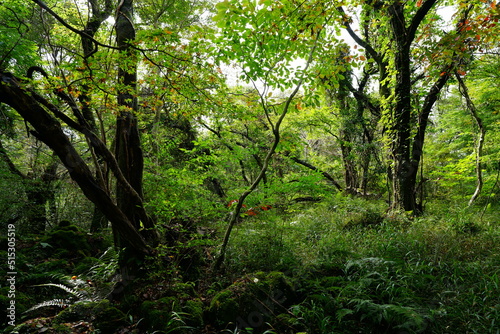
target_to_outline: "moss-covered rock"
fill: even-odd
[[[185,318],[186,325],[191,327],[198,328],[202,328],[204,323],[203,319],[204,309],[204,305],[201,299],[194,299],[190,300],[186,300],[182,308],[183,313],[186,314],[186,320]]]
[[[11,301],[14,300],[15,302],[15,313],[17,316],[17,321],[21,314],[29,308],[30,298],[25,294],[17,290],[11,291],[9,284],[7,286],[0,288],[0,315],[2,320],[0,323],[0,325],[6,325],[8,321],[11,321],[12,319],[7,318],[8,313],[11,306]]]
[[[370,228],[375,227],[380,225],[384,220],[384,214],[380,212],[376,211],[366,210],[368,211],[361,211],[352,213],[349,217],[349,220],[345,223],[344,228],[345,229]]]
[[[182,299],[187,299],[195,297],[199,297],[195,290],[195,284],[192,282],[188,282],[184,283],[180,282],[178,282],[174,284],[167,290],[167,295],[175,296]]]
[[[140,307],[140,314],[143,318],[144,325],[150,330],[156,330],[165,331],[170,329],[168,328],[172,323],[172,312],[180,312],[181,310],[178,299],[175,297],[171,296],[152,301],[144,301]]]
[[[52,274],[57,273],[65,274],[66,273],[71,269],[71,265],[69,264],[67,260],[50,258],[52,259],[47,259],[47,260],[36,265],[33,271],[39,273],[45,273],[47,277],[51,272]]]
[[[89,256],[91,252],[91,248],[87,240],[87,236],[77,226],[69,224],[62,224],[61,224],[49,232],[42,240],[43,243],[51,246],[51,253],[58,253],[58,258],[65,257],[82,257]]]
[[[271,319],[272,315],[286,310],[288,306],[293,304],[297,299],[294,287],[288,278],[281,272],[272,272],[268,273],[258,272],[247,276],[215,295],[211,302],[207,316],[215,320],[215,325],[221,328],[225,327],[228,323],[234,323],[240,328],[246,328],[251,327],[258,331],[264,328],[265,323]]]
[[[236,320],[240,314],[240,306],[239,301],[236,294],[234,290],[235,288],[233,285],[233,290],[228,289],[220,292],[213,298],[210,304],[209,312],[209,316],[214,323],[219,327],[223,327],[227,324]]]
[[[184,329],[191,328],[202,328],[204,323],[203,319],[204,309],[204,305],[201,298],[190,296],[182,288],[178,295],[173,295],[161,298],[157,300],[149,301],[144,301],[140,307],[140,315],[143,320],[140,324],[146,329],[151,331],[180,332]],[[192,290],[192,286],[191,288],[187,290]]]
[[[114,333],[119,328],[127,324],[125,314],[112,305],[108,300],[104,300],[97,302],[80,302],[73,305],[64,310],[57,315],[54,320],[54,323],[65,323],[82,320],[93,323],[94,327],[104,333]]]

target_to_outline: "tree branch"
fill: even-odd
[[[422,4],[420,8],[418,9],[411,22],[410,25],[407,30],[407,37],[409,41],[413,41],[415,38],[416,32],[419,26],[425,17],[426,16],[437,1],[438,0],[427,0],[422,3]]]
[[[0,103],[6,103],[16,110],[23,119],[31,124],[35,130],[38,138],[41,140],[55,152],[67,169],[71,177],[79,186],[87,198],[95,204],[106,216],[111,222],[121,236],[128,241],[133,248],[141,254],[150,254],[151,250],[142,237],[135,228],[130,221],[116,205],[109,196],[109,194],[100,187],[93,176],[91,170],[73,146],[64,132],[60,123],[49,114],[37,100],[33,97],[32,93],[22,88],[19,84],[19,80],[10,74],[6,73],[0,72]]]
[[[370,55],[379,65],[382,64],[382,59],[381,57],[368,42],[364,40],[355,33],[351,27],[349,21],[348,22],[348,17],[343,8],[341,6],[336,9],[342,14],[343,18],[343,23],[345,27],[345,28],[349,34],[357,44],[365,49]]]
[[[288,156],[291,160],[297,163],[314,171],[319,173],[328,180],[340,191],[344,190],[343,189],[341,185],[327,172],[321,170],[315,166],[307,162],[296,157],[290,156]]]

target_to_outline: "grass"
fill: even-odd
[[[431,207],[424,216],[417,218],[384,215],[385,204],[349,198],[337,198],[330,202],[322,203],[284,217],[268,216],[243,222],[234,233],[228,255],[228,268],[232,273],[250,272],[258,270],[280,270],[296,278],[303,297],[303,301],[291,309],[298,328],[309,333],[349,333],[354,330],[364,333],[500,333],[500,223],[493,208],[480,218],[481,210],[454,208],[449,205]]]

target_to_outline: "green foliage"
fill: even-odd
[[[393,214],[384,218],[380,223],[366,228],[361,225],[346,229],[345,224],[357,218],[357,213],[371,212],[380,218],[384,204],[340,196],[334,201],[325,201],[299,213],[294,209],[283,226],[284,233],[276,232],[280,225],[245,223],[236,227],[228,259],[228,269],[232,274],[247,269],[280,267],[279,260],[294,259],[287,267],[299,281],[298,296],[305,299],[288,309],[290,313],[273,318],[271,325],[279,331],[291,327],[294,331],[351,333],[354,329],[363,333],[405,331],[409,333],[442,332],[446,326],[466,331],[468,326],[490,333],[494,327],[493,320],[498,311],[493,300],[498,293],[486,297],[486,291],[495,290],[499,273],[497,265],[499,250],[494,240],[499,236],[495,216],[487,215],[480,221],[477,212],[452,211],[448,205],[443,212],[430,207],[432,214],[417,219]],[[229,315],[237,303],[231,306],[238,294],[235,286],[213,299],[214,305],[225,306]],[[286,252],[272,244],[289,245]],[[268,249],[266,253],[257,247],[256,242]],[[254,240],[252,235],[265,236]],[[486,305],[478,302],[483,297]],[[233,264],[230,258],[239,260]]]
[[[37,54],[36,49],[36,32],[34,32],[31,22],[35,13],[33,9],[22,1],[16,0],[10,0],[0,2],[0,33],[2,37],[2,41],[0,41],[0,70],[10,70],[14,69],[18,74],[25,75],[27,69],[35,64],[39,63],[40,58]]]
[[[310,47],[323,31],[323,24],[326,16],[325,9],[315,4],[303,3],[298,5],[290,1],[278,3],[271,1],[263,1],[259,4],[249,1],[221,1],[216,5],[217,13],[213,18],[221,32],[216,35],[215,41],[220,49],[219,54],[219,60],[225,62],[233,60],[243,70],[242,80],[255,82],[259,79],[265,79],[265,85],[283,90],[296,86],[299,80],[301,69],[291,67],[289,63],[298,58],[306,59]]]
[[[48,79],[37,75],[28,85],[53,104],[45,108],[67,110],[68,104],[51,92],[68,93],[75,104],[73,118],[87,106],[97,134],[110,148],[115,144],[116,116],[126,110],[115,99],[124,85],[116,80],[118,66],[140,69],[137,90],[138,108],[135,114],[145,157],[144,182],[146,209],[156,217],[162,241],[145,264],[145,279],[132,282],[125,291],[120,311],[105,300],[114,288],[120,255],[112,248],[93,259],[105,243],[94,244],[85,231],[92,210],[58,168],[54,199],[39,206],[49,214],[49,225],[63,217],[75,217],[74,224],[62,224],[38,239],[19,241],[19,311],[36,304],[31,310],[49,313],[52,306],[70,306],[52,320],[45,318],[25,325],[55,332],[71,332],[66,322],[81,321],[85,329],[111,333],[126,325],[124,311],[130,312],[128,331],[196,332],[215,324],[223,332],[246,333],[261,332],[271,326],[277,333],[296,332],[319,333],[462,332],[495,333],[499,316],[498,179],[499,172],[498,57],[493,53],[480,57],[481,49],[490,50],[498,46],[498,7],[494,1],[438,1],[417,29],[409,55],[411,89],[403,96],[397,96],[399,51],[394,31],[393,9],[400,5],[407,24],[430,2],[336,1],[218,1],[211,16],[203,11],[213,4],[197,1],[137,1],[137,36],[133,43],[138,59],[124,59],[117,50],[100,45],[90,57],[82,59],[80,38],[41,9],[18,0],[7,0],[0,3],[0,69],[24,76],[28,66],[43,64],[50,74]],[[403,142],[416,134],[422,111],[436,80],[448,74],[442,68],[460,58],[455,71],[464,77],[487,129],[483,161],[486,194],[473,208],[463,209],[461,204],[475,188],[473,149],[476,129],[454,87],[441,94],[437,112],[431,116],[424,149],[421,192],[429,213],[418,218],[400,212],[386,212],[387,202],[346,196],[345,193],[380,199],[391,189],[385,177],[392,158],[388,152],[404,131]],[[4,158],[0,165],[0,189],[9,189],[0,195],[0,222],[14,220],[27,231],[29,200],[51,155],[38,139],[25,136],[26,127],[6,106],[0,106],[0,131],[10,157],[33,182],[24,182],[9,170]],[[208,275],[217,240],[229,215],[228,202],[246,191],[261,173],[262,181],[246,199],[247,208],[271,205],[274,209],[238,218],[224,264],[225,276]],[[101,187],[112,195],[116,184],[98,152],[88,148],[85,136],[62,122],[65,133],[95,174],[102,167]],[[94,8],[85,2],[48,1],[48,5],[77,30],[82,28]],[[444,26],[436,8],[449,5],[460,12],[471,6],[469,20]],[[334,37],[355,20],[359,25],[358,36],[365,41],[358,50]],[[410,98],[407,128],[396,129],[398,98]],[[112,20],[106,20],[94,38],[110,45]],[[326,173],[339,181],[346,192],[338,192],[325,178]],[[304,71],[304,60],[315,50],[314,68]],[[274,157],[264,160],[273,142],[277,144]],[[290,95],[289,90],[303,83],[302,89]],[[301,158],[314,168],[297,164]],[[287,111],[292,116],[279,125]],[[9,301],[2,294],[1,306]],[[258,317],[259,327],[251,324]]]
[[[286,233],[287,228],[278,221],[272,219],[268,220],[264,218],[263,220],[257,220],[249,222],[245,222],[243,226],[239,227],[232,238],[234,244],[228,248],[227,265],[231,271],[240,272],[252,272],[258,270],[263,270],[267,271],[274,270],[280,270],[284,271],[288,268],[292,268],[296,266],[298,260],[293,251],[293,245],[287,242]]]
[[[221,328],[230,324],[235,324],[237,328],[252,328],[261,331],[276,312],[280,312],[286,309],[287,305],[291,305],[297,298],[295,288],[289,278],[281,272],[257,272],[255,273],[246,275],[235,282],[232,285],[216,294],[212,299],[208,312],[209,316],[214,318],[218,327]]]

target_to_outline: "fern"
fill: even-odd
[[[118,268],[118,264],[119,254],[113,247],[109,247],[98,259],[98,263],[91,267],[88,271],[88,275],[92,277],[94,280],[98,280],[102,281],[109,280],[112,276],[116,274]]]
[[[380,324],[385,321],[396,329],[404,329],[416,332],[420,332],[424,330],[426,325],[424,317],[411,307],[392,304],[377,304],[371,300],[361,299],[352,299],[349,303],[354,305],[354,310],[360,314],[361,314],[361,320],[366,319],[374,323]]]
[[[103,299],[110,295],[114,288],[116,282],[110,281],[113,275],[115,275],[118,267],[118,253],[111,247],[103,253],[98,260],[98,263],[91,267],[88,271],[88,276],[91,280],[82,279],[75,276],[70,279],[66,276],[59,274],[51,274],[51,278],[56,281],[64,282],[66,284],[54,283],[49,283],[34,285],[36,287],[47,287],[49,286],[58,288],[70,294],[74,298],[66,299],[55,299],[42,302],[30,308],[25,313],[45,307],[56,306],[64,307],[72,305],[79,302],[98,301]]]
[[[71,305],[77,302],[88,301],[93,301],[92,295],[89,290],[90,286],[86,290],[78,287],[77,283],[73,283],[77,286],[74,288],[63,284],[53,283],[47,283],[45,284],[34,285],[34,287],[38,287],[51,286],[61,289],[75,297],[76,301],[73,299],[54,299],[42,302],[37,304],[23,313],[27,313],[44,307],[58,306],[61,307],[66,307]]]
[[[38,304],[37,304],[24,312],[25,313],[31,312],[38,309],[45,307],[49,307],[56,306],[63,308],[71,305],[71,301],[67,299],[52,299],[54,300],[45,301]]]
[[[61,289],[69,293],[74,296],[80,300],[87,299],[89,296],[88,291],[82,290],[77,290],[74,288],[69,287],[63,284],[50,283],[46,283],[46,284],[35,285],[35,287],[40,286],[53,286]]]

